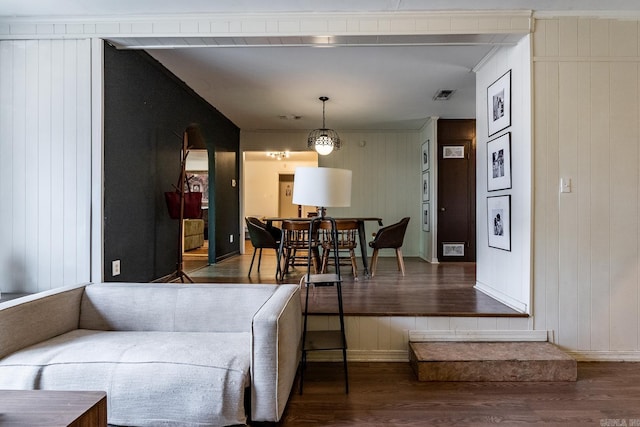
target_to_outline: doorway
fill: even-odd
[[[476,208],[475,122],[473,119],[463,120],[442,120],[438,120],[438,194],[437,198],[438,202],[437,211],[438,219],[437,256],[440,261],[459,261],[476,262],[476,224],[475,220]]]
[[[294,205],[292,200],[294,180],[294,174],[284,174],[280,173],[279,178],[278,212],[278,216],[283,218],[296,217],[300,216],[299,208],[298,205]]]

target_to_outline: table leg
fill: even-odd
[[[364,266],[364,274],[365,278],[370,278],[368,266],[367,250],[367,246],[365,231],[364,221],[358,220],[358,230],[359,240],[361,252],[362,261]]]

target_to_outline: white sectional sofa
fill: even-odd
[[[107,392],[108,424],[132,426],[216,426],[244,424],[249,416],[254,421],[278,421],[282,415],[293,384],[300,355],[301,313],[299,291],[296,285],[198,284],[160,284],[111,283],[83,285],[52,290],[0,304],[0,389],[102,390]],[[245,400],[249,400],[250,414],[245,412]]]

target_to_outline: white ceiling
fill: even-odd
[[[167,48],[173,45],[184,46],[185,40],[112,40],[115,45],[122,47],[163,46],[146,50],[242,129],[312,129],[322,125],[322,104],[317,97],[330,96],[326,106],[327,126],[336,129],[419,129],[430,115],[448,118],[469,118],[475,116],[475,76],[472,69],[498,45],[514,43],[517,39],[495,35],[469,35],[444,38],[431,36],[406,38],[331,38],[332,47],[311,47],[314,42],[298,38],[278,41],[277,45],[269,45],[272,40],[201,40],[201,46],[219,45],[214,47]],[[639,0],[446,0],[183,0],[179,2],[165,0],[1,0],[0,17],[45,16],[116,16],[211,13],[310,12],[376,12],[442,10],[616,10],[640,11]],[[439,89],[455,89],[450,101],[434,101],[433,97]]]
[[[336,129],[420,129],[428,116],[437,115],[443,117],[475,117],[475,75],[470,71],[492,47],[486,46],[390,46],[315,48],[309,47],[204,48],[173,50],[153,50],[149,52],[242,129],[312,129],[322,126],[322,104],[318,97],[329,96],[326,106],[327,126]],[[456,89],[450,101],[432,101],[437,89]]]

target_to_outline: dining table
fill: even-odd
[[[358,225],[358,233],[361,256],[364,268],[364,274],[365,278],[370,278],[367,254],[367,246],[365,230],[365,222],[371,221],[376,222],[381,228],[383,225],[382,218],[374,217],[330,217],[336,221],[356,221]],[[262,219],[266,224],[267,228],[272,227],[274,222],[289,221],[304,221],[309,222],[314,219],[319,219],[315,216],[310,217],[263,217]]]

